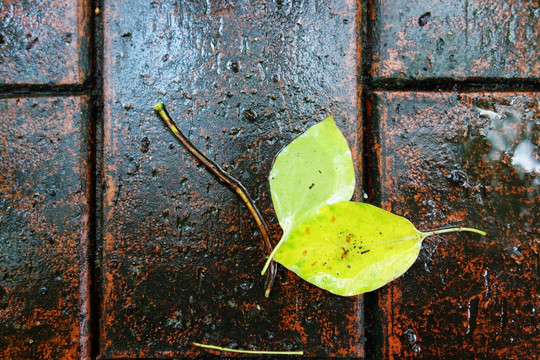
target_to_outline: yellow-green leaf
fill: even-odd
[[[419,231],[406,219],[369,204],[346,201],[322,207],[317,213],[294,230],[275,254],[275,260],[307,281],[335,294],[345,296],[355,295],[374,290],[399,277],[412,265],[418,256],[423,239],[430,235],[462,231],[467,231],[485,235],[483,231],[464,227],[452,228],[423,232]]]
[[[270,184],[273,203],[279,221],[284,231],[282,238],[267,261],[263,273],[275,254],[275,260],[307,281],[337,295],[350,296],[374,290],[402,275],[414,262],[418,256],[423,239],[430,235],[462,231],[469,231],[484,235],[483,231],[462,227],[423,232],[419,231],[406,219],[371,205],[346,201],[351,198],[354,188],[354,173],[350,151],[343,136],[331,117],[309,129],[285,148],[277,157],[270,175]]]
[[[323,206],[351,199],[355,185],[355,176],[351,153],[345,138],[335,124],[333,116],[313,126],[280,151],[275,160],[269,178],[272,201],[278,220],[283,230],[283,236],[276,249],[287,239],[289,233],[312,216]]]
[[[320,208],[318,213],[294,230],[276,253],[275,260],[307,281],[332,293],[345,296],[360,294],[376,289],[402,275],[413,263],[417,257],[423,240],[426,235],[419,231],[406,219],[368,204],[352,202],[341,202]]]
[[[270,187],[273,204],[279,222],[285,233],[290,231],[309,218],[322,206],[351,199],[355,184],[355,177],[350,149],[344,137],[333,121],[333,117],[330,117],[307,130],[279,152],[274,162],[269,178]]]

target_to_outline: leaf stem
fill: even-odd
[[[439,234],[457,232],[462,232],[464,231],[476,233],[481,235],[484,236],[486,235],[486,232],[477,229],[465,227],[455,227],[457,228],[452,228],[442,229],[424,232],[420,232],[423,233],[421,234],[427,237],[428,236]]]
[[[248,354],[267,355],[304,355],[303,351],[262,351],[248,350],[234,349],[216,346],[212,345],[208,345],[194,342],[192,344],[199,347],[210,349],[227,352],[240,353]]]
[[[264,275],[266,272],[268,268],[273,261],[275,254],[281,245],[288,236],[289,234],[288,232],[283,234],[280,240],[276,245],[273,250],[269,255],[261,272],[261,275]]]
[[[200,152],[181,131],[169,115],[162,103],[159,103],[154,106],[154,109],[172,133],[188,151],[214,175],[222,182],[228,185],[232,190],[236,192],[246,205],[254,218],[260,230],[263,241],[269,254],[272,254],[272,246],[269,239],[268,231],[268,227],[258,208],[250,197],[244,186],[237,180],[229,175],[215,163]],[[277,268],[275,263],[272,261],[270,265],[271,269],[267,281],[265,296],[268,297],[277,272]]]

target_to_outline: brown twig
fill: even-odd
[[[270,242],[268,228],[266,222],[245,188],[239,181],[229,175],[215,163],[200,152],[180,130],[171,118],[162,103],[158,103],[153,107],[168,128],[173,134],[191,154],[222,182],[228,185],[233,191],[237,193],[247,206],[256,222],[259,228],[269,255],[272,253],[272,246]],[[268,297],[278,269],[272,260],[270,267],[269,276],[268,274],[265,296]]]

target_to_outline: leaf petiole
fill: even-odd
[[[439,234],[457,232],[465,232],[463,231],[476,233],[481,235],[484,236],[486,235],[486,232],[477,229],[465,227],[455,227],[457,228],[452,228],[442,229],[424,232],[421,232],[424,237],[425,235],[425,237],[434,235]]]
[[[191,343],[195,346],[219,351],[237,353],[251,354],[262,355],[304,355],[303,351],[264,351],[248,350],[234,349],[216,346],[212,345],[208,345],[195,342]]]
[[[281,245],[288,236],[288,232],[287,234],[283,234],[282,238],[280,240],[276,245],[273,250],[268,257],[263,268],[261,272],[261,275],[264,275],[272,262],[275,254]]]

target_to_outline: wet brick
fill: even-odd
[[[256,226],[242,202],[192,158],[174,139],[151,108],[159,101],[164,102],[180,127],[198,147],[246,186],[271,225],[273,241],[277,242],[280,231],[272,209],[267,177],[274,157],[280,149],[307,128],[333,114],[350,142],[360,170],[358,145],[357,22],[355,2],[221,2],[145,1],[125,2],[107,1],[103,12],[105,27],[105,99],[103,280],[100,352],[102,357],[167,357],[192,356],[208,352],[190,345],[194,341],[229,347],[282,350],[303,349],[310,356],[359,357],[362,349],[359,299],[333,296],[302,281],[282,268],[270,299],[264,299],[264,277],[259,275],[266,255]]]
[[[88,177],[87,112],[87,99],[83,97],[65,97],[59,98],[16,98],[0,100],[0,232],[0,359],[86,359],[88,354],[88,272],[87,268],[88,210],[87,181]]]
[[[74,84],[84,82],[88,73],[89,63],[88,51],[89,33],[89,6],[87,0],[72,1],[68,0],[51,1],[33,0],[24,1],[12,0],[5,0],[0,3],[0,84]]]
[[[378,303],[383,317],[379,318],[382,348],[376,356],[383,359],[422,358],[463,358],[467,353],[473,358],[532,359],[537,355],[538,324],[538,240],[540,157],[538,151],[540,110],[539,93],[375,93],[370,111],[376,136],[369,149],[376,161],[371,164],[381,175],[375,183],[383,208],[408,218],[421,230],[458,226],[469,226],[485,230],[488,234],[485,238],[472,233],[446,234],[425,239],[418,260],[405,275],[378,291]]]
[[[374,0],[370,16],[373,51],[371,75],[378,80],[389,78],[402,80],[415,79],[453,78],[461,79],[483,77],[488,78],[510,78],[538,79],[540,75],[540,8],[527,0],[486,2],[477,0],[467,1],[431,1],[417,0],[397,3],[389,0]]]

